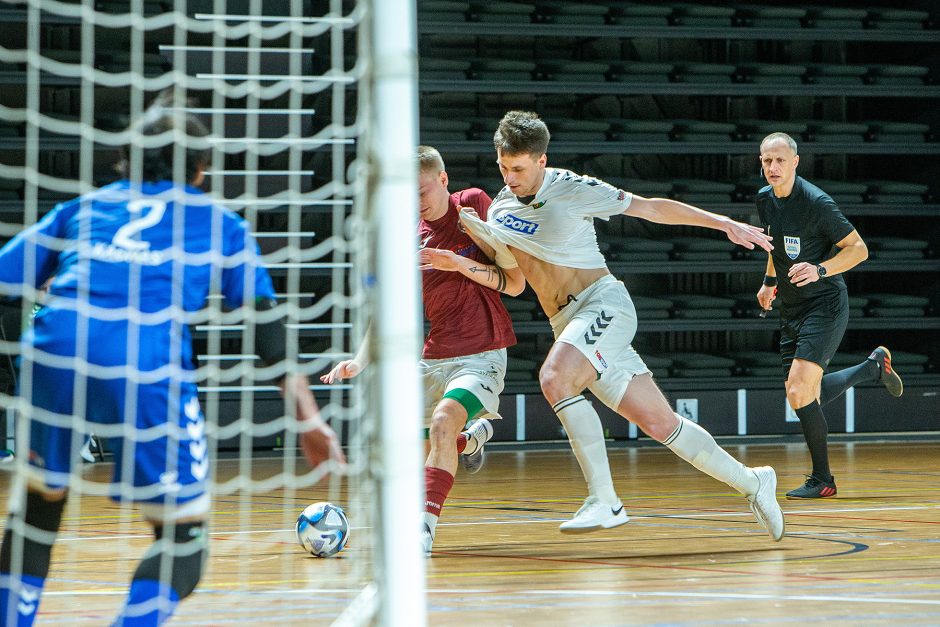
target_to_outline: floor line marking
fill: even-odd
[[[654,592],[632,591],[584,590],[557,590],[526,590],[514,591],[514,594],[580,596],[589,594],[596,596],[673,597],[720,599],[761,600],[786,601],[809,601],[850,603],[891,604],[909,604],[940,606],[940,599],[923,599],[859,596],[846,597],[830,595],[787,595],[765,594],[686,592]]]

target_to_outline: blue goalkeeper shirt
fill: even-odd
[[[22,295],[24,285],[38,288],[54,277],[45,306],[37,315],[33,328],[24,335],[24,341],[43,352],[62,357],[77,357],[99,366],[128,366],[142,372],[161,370],[155,379],[190,378],[179,372],[193,370],[191,339],[188,325],[200,319],[193,316],[205,307],[210,293],[221,293],[228,307],[252,306],[256,300],[275,298],[269,273],[260,265],[258,248],[242,217],[213,203],[210,197],[193,187],[174,185],[171,181],[133,185],[126,179],[56,206],[49,214],[0,249],[0,294]]]

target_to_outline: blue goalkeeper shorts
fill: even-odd
[[[114,454],[114,471],[109,493],[114,500],[172,505],[184,503],[203,496],[209,469],[204,417],[199,406],[196,383],[184,382],[171,385],[168,379],[151,383],[131,382],[124,378],[102,379],[79,376],[74,370],[57,368],[24,360],[21,381],[30,387],[19,394],[34,408],[27,417],[30,423],[29,464],[40,472],[45,486],[55,489],[67,486],[77,452],[90,432],[106,443],[106,448]],[[84,429],[75,424],[77,416],[83,416],[88,423]]]

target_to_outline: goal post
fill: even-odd
[[[383,477],[378,488],[380,536],[399,540],[380,544],[378,549],[383,625],[425,625],[425,568],[418,535],[401,531],[419,529],[423,490],[418,480],[422,452],[415,434],[421,431],[418,417],[423,415],[415,358],[420,345],[416,230],[416,214],[405,210],[402,215],[389,207],[418,207],[416,153],[417,123],[417,95],[416,13],[414,0],[373,1],[372,37],[367,38],[372,48],[374,86],[370,95],[375,133],[368,133],[368,162],[376,171],[376,187],[370,191],[369,209],[376,214],[377,233],[375,321],[378,376],[378,408],[381,444],[376,451]]]
[[[331,603],[316,616],[338,625],[426,625],[425,562],[419,536],[423,500],[421,430],[423,407],[418,368],[422,332],[417,254],[417,30],[414,0],[0,0],[10,33],[0,47],[0,246],[71,198],[104,188],[120,178],[111,167],[125,145],[130,178],[140,177],[146,153],[165,150],[173,155],[172,181],[187,183],[183,164],[191,147],[210,151],[204,186],[215,204],[243,217],[273,278],[279,313],[287,315],[288,360],[308,376],[323,416],[343,439],[349,462],[343,471],[330,464],[308,470],[297,446],[298,434],[275,383],[286,366],[263,366],[253,348],[257,324],[274,317],[245,306],[230,310],[216,288],[203,309],[186,313],[184,325],[193,338],[193,377],[199,388],[200,426],[192,428],[215,467],[209,474],[211,547],[207,573],[176,613],[219,622],[232,607],[203,589],[226,594],[262,594],[293,613],[292,601],[327,589]],[[28,470],[33,425],[74,425],[69,454],[73,468],[66,514],[51,564],[93,562],[97,550],[83,540],[114,493],[133,500],[147,492],[130,482],[110,487],[112,456],[83,469],[80,450],[88,432],[110,439],[155,437],[145,428],[96,423],[85,415],[87,379],[126,376],[94,363],[86,336],[74,355],[74,416],[46,410],[33,398],[0,389],[0,412],[15,413],[15,460],[3,466],[21,478]],[[323,500],[343,505],[353,529],[349,546],[338,559],[310,560],[296,544],[292,525],[307,503]],[[73,578],[48,584],[40,607],[64,611],[72,598],[85,599],[97,614],[76,624],[93,624],[120,606],[133,566],[108,587]],[[138,559],[151,542],[137,508],[121,506],[97,546]],[[147,230],[185,215],[176,205],[141,205],[133,233],[127,232],[108,262],[128,263]],[[194,115],[209,129],[209,137],[194,136],[181,123],[158,135],[144,135],[132,126],[160,93],[165,97],[164,109],[179,123]],[[141,269],[129,262],[127,324],[142,327],[154,318],[176,321],[180,300],[156,312],[142,304]],[[372,364],[362,376],[332,385],[321,384],[317,377],[356,349],[370,328]],[[173,231],[168,254],[182,265],[204,263],[207,257],[188,258],[180,228]],[[0,338],[0,361],[13,363],[22,349],[5,335]],[[26,349],[32,363],[57,368],[61,360]],[[265,619],[264,607],[240,610],[237,621]],[[20,316],[26,321],[39,292],[26,290]],[[99,315],[102,307],[75,297],[81,315]],[[22,501],[23,484],[14,480],[2,497]],[[177,452],[168,452],[165,481],[172,484]],[[131,382],[148,378],[147,370],[129,366]],[[127,400],[123,417],[133,425],[134,400]],[[47,537],[16,520],[26,537]],[[13,561],[23,558],[23,540],[12,549]],[[280,506],[260,507],[256,501],[275,497]],[[182,289],[186,274],[178,271],[172,289]],[[204,224],[217,240],[221,222]],[[124,455],[125,477],[131,469],[134,456]],[[172,574],[165,565],[159,575],[164,584]],[[186,355],[176,342],[173,357]],[[180,418],[168,409],[168,423]]]

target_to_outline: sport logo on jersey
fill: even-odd
[[[785,252],[789,258],[794,260],[800,255],[801,245],[800,237],[784,236]]]
[[[538,223],[518,218],[510,214],[496,217],[496,222],[512,230],[530,235],[534,234],[539,227]]]

